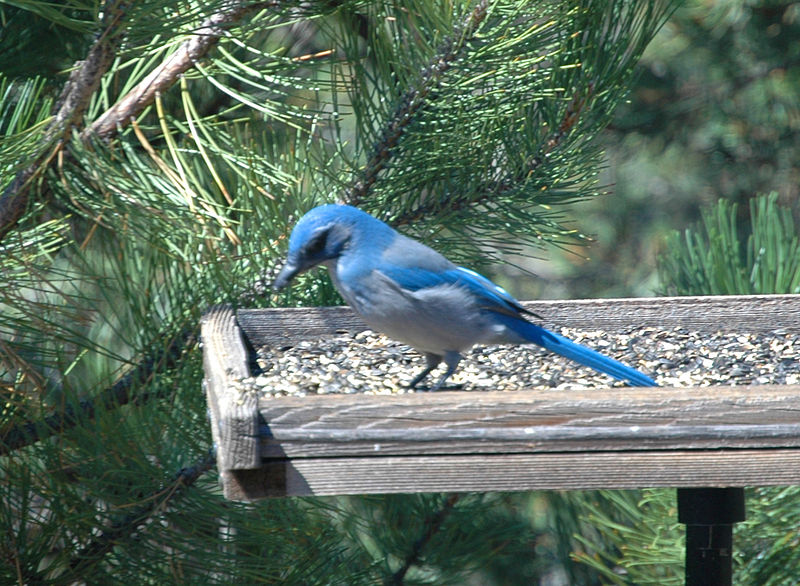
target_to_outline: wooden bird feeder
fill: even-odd
[[[800,484],[800,385],[622,388],[563,391],[536,389],[495,392],[422,392],[389,396],[354,394],[272,398],[242,391],[241,381],[250,376],[251,349],[266,344],[289,344],[366,327],[348,307],[248,310],[217,306],[208,311],[202,323],[206,391],[223,492],[228,499],[247,501],[287,495],[328,495],[384,493],[600,489],[678,487],[681,521],[700,528],[700,539],[709,525],[729,527],[743,518],[743,498],[738,487]],[[800,295],[768,295],[527,302],[522,305],[545,318],[544,327],[560,326],[617,333],[636,327],[753,333],[800,330]],[[691,582],[687,554],[687,583],[705,583],[713,571],[698,565],[698,582]]]

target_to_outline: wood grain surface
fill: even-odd
[[[539,323],[548,328],[563,326],[582,329],[600,329],[610,333],[623,332],[635,327],[652,327],[664,329],[680,327],[699,332],[738,331],[754,333],[769,332],[778,329],[800,330],[800,295],[751,295],[739,296],[671,297],[556,301],[526,301],[521,304],[543,318]],[[237,319],[246,336],[253,345],[286,343],[349,331],[360,331],[366,328],[362,320],[348,307],[328,307],[322,308],[241,309],[237,313]]]
[[[578,391],[460,392],[415,393],[397,396],[335,395],[260,400],[258,408],[265,423],[260,427],[262,458],[289,457],[326,457],[425,454],[481,454],[498,453],[635,451],[673,449],[768,448],[800,447],[800,386],[759,386],[684,388],[619,388]]]
[[[726,386],[691,388],[613,388],[578,391],[530,390],[507,392],[448,392],[383,395],[355,394],[270,398],[243,391],[240,381],[250,375],[247,345],[284,344],[366,327],[348,307],[234,311],[228,306],[213,307],[203,320],[205,382],[223,487],[229,499],[250,500],[267,496],[353,494],[402,492],[669,487],[708,487],[800,484],[800,385]],[[543,317],[543,325],[622,332],[636,327],[681,328],[702,332],[747,332],[794,331],[800,328],[800,295],[770,295],[527,302],[525,306]]]

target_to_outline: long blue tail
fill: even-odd
[[[506,323],[517,333],[525,339],[557,354],[611,376],[619,380],[623,380],[634,386],[658,386],[654,380],[640,372],[615,360],[532,323],[519,319],[507,318]]]

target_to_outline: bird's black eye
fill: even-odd
[[[314,257],[319,255],[325,248],[327,240],[327,230],[314,235],[304,247],[304,252],[306,257]]]

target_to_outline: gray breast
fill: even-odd
[[[441,355],[448,351],[462,352],[474,345],[497,337],[499,326],[494,326],[484,312],[478,310],[473,295],[457,285],[446,285],[414,291],[402,289],[393,281],[378,271],[374,271],[369,275],[359,280],[358,287],[345,287],[334,278],[337,287],[344,298],[363,318],[370,327],[419,350]]]

